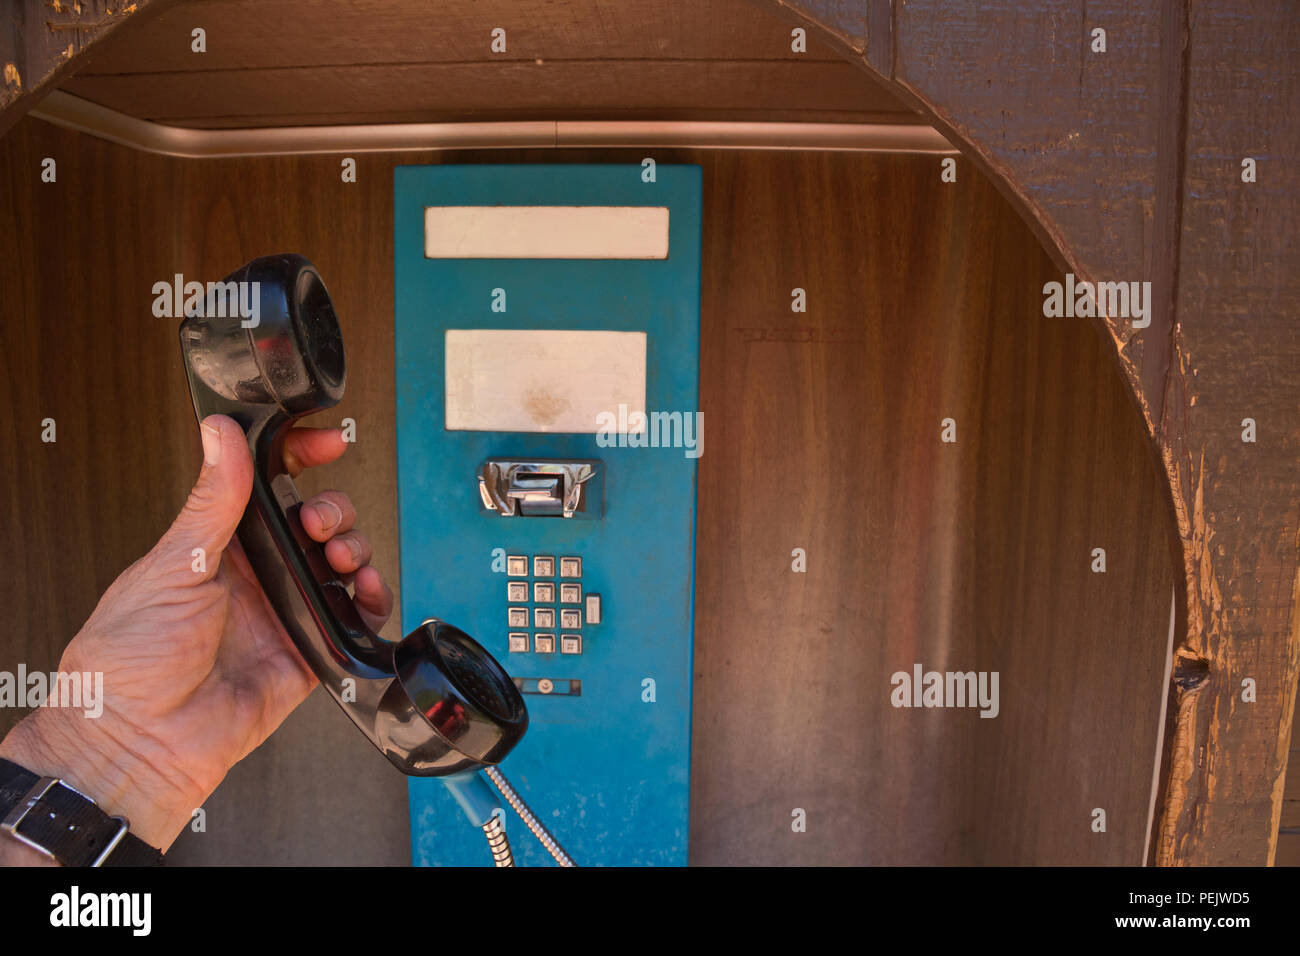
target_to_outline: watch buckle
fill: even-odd
[[[48,849],[25,836],[17,830],[30,811],[58,781],[57,777],[42,776],[36,782],[10,811],[3,821],[0,821],[0,831],[5,832],[50,859],[54,859],[54,855]]]
[[[41,776],[0,823],[0,830],[9,834],[15,839],[40,853],[48,859],[56,859],[54,854],[47,848],[19,832],[19,828],[28,814],[55,785],[62,786],[82,797],[93,805],[97,805],[95,801],[57,777]],[[100,867],[117,846],[128,831],[129,825],[125,817],[115,816],[110,818],[118,822],[118,829],[89,867]]]

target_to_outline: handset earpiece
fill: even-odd
[[[489,653],[462,631],[432,618],[395,644],[379,637],[360,618],[344,585],[327,563],[322,546],[305,534],[300,519],[301,499],[283,464],[283,437],[299,418],[335,405],[344,392],[346,373],[341,331],[328,293],[316,269],[300,255],[279,255],[256,259],[209,288],[207,300],[180,324],[180,340],[196,415],[227,414],[243,427],[254,462],[254,486],[237,534],[247,558],[284,627],[315,675],[359,728],[402,772],[425,777],[455,774],[499,763],[522,737],[528,725],[527,710],[519,690]]]

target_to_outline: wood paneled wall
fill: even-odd
[[[1136,326],[1121,309],[1107,321],[1112,344],[1159,451],[1178,524],[1181,585],[1152,860],[1163,865],[1266,865],[1278,849],[1300,666],[1300,344],[1300,246],[1294,241],[1300,216],[1300,22],[1294,0],[1122,0],[979,0],[762,0],[761,5],[804,26],[918,110],[993,179],[1076,275],[1089,281],[1150,281],[1150,322]],[[1106,33],[1107,53],[1095,44]]]
[[[701,396],[710,431],[700,465],[691,858],[694,863],[1139,863],[1143,858],[1175,573],[1170,551],[1173,525],[1137,411],[1097,332],[1084,321],[1042,318],[1042,287],[1055,271],[1030,231],[988,182],[962,161],[957,184],[940,183],[937,158],[845,154],[653,151],[659,162],[700,162],[705,181]],[[551,151],[358,156],[358,183],[341,184],[337,156],[183,162],[142,154],[26,119],[0,141],[0,473],[7,478],[0,546],[8,557],[0,597],[11,618],[0,644],[0,667],[50,667],[113,577],[155,541],[182,503],[200,456],[172,321],[151,316],[151,285],[175,274],[216,279],[252,256],[291,249],[312,258],[326,279],[343,324],[349,359],[349,392],[329,419],[356,418],[359,443],[306,486],[347,488],[376,541],[376,564],[397,576],[392,370],[392,166],[412,162],[639,161],[643,154]],[[175,863],[407,863],[405,784],[318,693],[209,800],[207,833],[183,835],[172,852]],[[999,671],[1000,713],[892,708],[890,675],[920,662],[928,669]],[[58,183],[39,182],[44,156],[58,159]],[[56,418],[59,442],[42,444],[40,421]],[[792,288],[807,290],[808,312],[791,312]],[[957,443],[940,442],[941,419],[955,419]],[[1107,573],[1091,572],[1092,549],[1106,548]],[[791,572],[792,548],[806,550],[807,572]],[[791,832],[793,809],[807,811],[807,833]],[[1106,833],[1092,832],[1094,808],[1107,811]]]

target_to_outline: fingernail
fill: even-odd
[[[337,506],[330,502],[321,502],[314,505],[314,509],[320,518],[322,523],[322,530],[327,531],[339,524],[342,518],[341,510]]]
[[[201,436],[204,453],[204,461],[206,465],[211,466],[215,465],[219,462],[221,454],[221,434],[219,428],[204,421],[201,425]]]

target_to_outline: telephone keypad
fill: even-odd
[[[579,606],[558,609],[559,642],[561,654],[582,654],[582,627],[600,623],[601,606],[599,594],[585,594],[580,580],[534,580],[538,578],[556,578],[557,558],[552,555],[507,555],[507,570],[510,577],[528,577],[531,568],[533,580],[507,581],[508,614],[508,648],[510,653],[556,653],[557,608],[536,605],[555,605],[558,592],[559,603]],[[558,557],[558,578],[572,579],[581,577],[583,561],[580,556],[567,555]],[[533,607],[515,606],[528,602],[531,594]],[[533,634],[516,628],[539,628]]]

